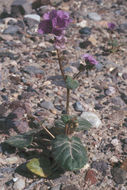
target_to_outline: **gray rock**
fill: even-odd
[[[105,161],[101,160],[100,161],[96,161],[92,162],[91,167],[99,171],[99,172],[103,172],[101,173],[105,174],[107,169],[108,169],[108,165]]]
[[[91,112],[83,112],[81,115],[81,117],[89,121],[92,125],[92,127],[99,128],[100,125],[102,124],[101,121],[95,113]]]
[[[110,86],[109,87],[109,88],[105,90],[105,94],[109,96],[111,96],[116,93],[116,91],[114,87]]]
[[[127,144],[124,144],[123,146],[123,150],[125,153],[126,155],[127,151]]]
[[[36,14],[28,14],[24,16],[24,22],[25,22],[28,27],[29,25],[29,28],[38,28],[38,25],[40,21],[40,16]]]
[[[7,27],[3,32],[3,34],[9,34],[14,35],[20,31],[20,28],[16,25],[11,25]]]
[[[27,66],[23,68],[23,71],[31,75],[34,74],[44,74],[44,70],[43,72],[40,68],[33,66]]]
[[[79,31],[80,34],[84,34],[89,35],[91,34],[91,28],[87,27],[83,27],[85,28],[81,28]]]
[[[81,103],[77,101],[73,106],[75,110],[76,111],[80,112],[84,111],[84,109],[81,104]]]
[[[102,110],[103,108],[102,104],[98,103],[96,103],[94,108],[97,110]]]
[[[51,5],[53,6],[57,6],[61,4],[63,0],[50,0]]]
[[[64,71],[66,72],[64,73],[72,73],[73,72],[72,68],[69,67],[65,67]]]
[[[25,187],[25,179],[23,178],[18,179],[14,184],[13,187],[14,190],[23,190]]]
[[[105,67],[104,66],[103,64],[99,62],[96,66],[95,64],[95,66],[98,72],[99,71],[103,71],[101,70]]]
[[[127,31],[127,23],[122,23],[124,24],[120,24],[119,27],[120,32],[126,33]]]
[[[44,101],[40,103],[40,105],[43,109],[44,108],[48,110],[50,110],[54,109],[54,104],[53,106],[52,102],[46,101]]]
[[[126,105],[127,103],[127,95],[125,93],[121,93],[121,97],[122,99],[125,103]]]
[[[116,97],[111,99],[111,102],[116,105],[118,106],[122,106],[120,107],[125,106],[125,104],[123,100],[118,96]]]
[[[83,49],[85,49],[89,46],[91,46],[91,42],[87,40],[86,42],[86,40],[84,41],[79,43],[79,47]]]
[[[127,73],[123,73],[122,76],[124,80],[127,80]]]
[[[69,185],[65,186],[62,190],[78,190],[76,186],[74,185]]]
[[[127,172],[124,170],[120,168],[116,167],[111,170],[112,177],[113,175],[113,180],[118,184],[123,184],[125,181],[127,174]]]
[[[101,16],[97,13],[95,12],[91,12],[89,13],[88,14],[88,18],[95,21],[100,21],[101,20]]]
[[[127,138],[125,138],[124,141],[125,144],[127,144]]]
[[[28,14],[23,17],[26,19],[30,19],[34,20],[38,22],[40,22],[40,16],[36,14]]]
[[[56,186],[51,188],[51,190],[60,190],[61,186],[61,184],[60,184],[56,185]]]
[[[21,14],[22,15],[28,14],[32,12],[32,1],[24,0],[14,0],[14,1],[11,6],[11,14],[15,16],[17,16]]]

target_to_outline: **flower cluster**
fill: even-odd
[[[43,20],[40,22],[38,30],[39,34],[46,34],[50,33],[55,35],[56,36],[60,36],[64,35],[64,31],[71,21],[71,20],[68,13],[64,11],[60,10],[51,10],[53,11],[44,14],[43,16]]]
[[[112,31],[115,29],[116,25],[112,22],[110,23],[108,23],[108,28],[111,32]]]
[[[85,60],[86,64],[93,66],[98,64],[98,63],[95,58],[94,59],[91,55],[87,54],[84,54],[83,57]]]

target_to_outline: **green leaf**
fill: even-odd
[[[58,135],[55,140],[53,140],[52,148],[52,152],[54,159],[60,167],[64,169],[64,170],[68,170],[72,171],[80,169],[86,164],[88,160],[87,155],[86,149],[84,147],[81,142],[79,138],[77,137],[68,138],[68,136],[64,135]]]
[[[56,120],[55,122],[55,126],[61,128],[61,129],[65,127],[65,125],[63,121],[61,120]]]
[[[61,134],[64,134],[65,132],[65,125],[63,121],[61,120],[56,120],[54,124],[56,126],[52,127],[51,131],[54,136]]]
[[[78,117],[77,121],[78,119],[78,128],[77,126],[76,131],[89,130],[92,126],[92,125],[89,121],[84,119],[80,117]]]
[[[115,38],[112,42],[112,46],[115,47],[119,46],[118,45],[118,42]]]
[[[34,158],[27,163],[26,165],[29,170],[33,173],[40,176],[45,178],[49,176],[51,173],[51,165],[49,159],[45,157],[41,157],[40,159]]]
[[[75,90],[79,85],[78,81],[74,80],[73,79],[72,77],[68,76],[67,75],[66,81],[66,85],[68,89],[70,89]]]
[[[7,140],[4,142],[6,143],[17,148],[23,148],[28,146],[32,143],[33,139],[33,135],[21,134],[23,135],[19,135],[11,137]]]
[[[61,120],[65,123],[63,124],[67,124],[70,120],[70,119],[73,117],[66,114],[64,114],[61,116]]]

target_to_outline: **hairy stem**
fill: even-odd
[[[61,72],[61,73],[63,77],[64,81],[66,81],[66,77],[64,73],[63,67],[61,61],[60,53],[58,49],[55,51],[57,51],[58,61]]]
[[[74,75],[73,79],[76,79],[82,71],[79,71],[78,73]]]
[[[64,73],[63,67],[61,61],[60,53],[58,49],[57,48],[57,53],[59,65],[61,72],[62,75],[65,82],[66,82],[66,77]],[[67,89],[67,93],[66,104],[66,113],[69,114],[69,109],[70,95],[70,89]],[[65,128],[65,132],[67,135],[68,131],[68,125],[66,125]]]
[[[44,126],[43,126],[41,121],[36,117],[32,115],[29,115],[30,118],[34,119],[38,122],[40,126],[42,126],[43,129],[54,139],[55,139],[55,136]]]
[[[70,89],[67,89],[67,95],[66,108],[66,113],[69,114],[69,108],[70,96]]]

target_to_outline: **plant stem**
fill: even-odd
[[[57,53],[59,65],[61,71],[62,77],[63,75],[64,82],[66,82],[66,77],[64,73],[63,67],[61,61],[60,53],[58,49],[57,50],[56,49]],[[70,89],[67,88],[67,93],[66,106],[66,113],[69,114],[69,109],[70,95]],[[65,128],[65,133],[68,134],[68,125],[66,125]]]
[[[59,66],[61,71],[61,73],[63,77],[64,81],[66,81],[66,77],[64,73],[63,67],[61,61],[60,53],[58,49],[56,49],[57,53]]]
[[[69,114],[69,108],[70,96],[70,89],[67,88],[67,95],[66,108],[66,113]]]
[[[30,118],[37,120],[37,121],[39,124],[40,125],[41,125],[46,132],[54,139],[55,139],[55,137],[46,127],[42,125],[41,121],[36,117],[32,115],[30,115]]]
[[[54,139],[55,139],[55,136],[51,133],[50,132],[45,126],[42,126],[45,131]]]
[[[64,81],[66,81],[66,77],[64,73],[63,67],[61,61],[60,53],[58,49],[57,48],[57,53],[59,65],[61,72],[61,73],[63,77]],[[69,114],[69,108],[70,94],[70,89],[67,89],[67,94],[66,107],[66,113]]]
[[[82,71],[80,71],[75,75],[74,75],[73,79],[76,79]]]

